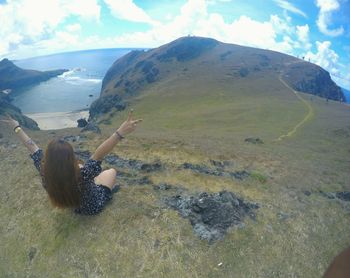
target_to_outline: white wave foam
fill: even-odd
[[[73,69],[68,71],[63,73],[64,74],[57,76],[60,78],[64,79],[67,83],[71,84],[76,85],[83,83],[93,83],[97,84],[102,82],[102,79],[92,78],[84,78],[77,76],[72,76],[74,73],[79,72],[85,71],[85,69],[83,68],[75,68]]]
[[[74,72],[74,70],[71,70],[67,71],[62,74],[56,77],[61,78],[66,78],[68,76],[73,74]]]
[[[61,78],[66,78],[67,76],[71,76],[73,74],[77,72],[84,72],[87,70],[84,68],[74,68],[70,70],[66,72],[65,72],[61,75],[57,76]]]
[[[84,78],[79,77],[75,76],[71,76],[73,77],[66,77],[65,79],[67,83],[74,84],[89,83],[93,83],[97,84],[102,82],[102,79],[98,79]]]

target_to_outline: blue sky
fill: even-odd
[[[210,37],[226,42],[274,50],[307,59],[321,66],[330,72],[337,83],[350,90],[350,0],[185,0],[166,0],[162,1],[140,0],[0,0],[0,58],[18,59],[61,52],[85,49],[129,47],[156,47],[182,36],[193,35]]]

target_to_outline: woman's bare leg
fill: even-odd
[[[94,180],[97,185],[102,185],[106,186],[112,190],[116,182],[116,170],[112,168],[111,168],[100,173]]]

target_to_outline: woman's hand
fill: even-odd
[[[141,119],[133,120],[132,117],[133,110],[131,108],[131,112],[130,110],[128,117],[126,121],[122,123],[122,125],[118,128],[117,132],[122,136],[124,136],[132,132],[136,129],[137,123],[141,122],[144,119]]]
[[[138,123],[142,121],[142,119],[134,120],[132,118],[132,114],[133,110],[131,110],[126,121],[122,123],[122,124],[118,129],[117,131],[119,135],[118,136],[118,140],[116,140],[115,132],[97,148],[95,152],[92,156],[91,158],[95,160],[102,160],[107,154],[111,152],[114,147],[120,140],[120,136],[124,136],[134,131]]]
[[[7,123],[12,129],[13,129],[18,126],[19,126],[19,122],[13,119],[10,115],[6,113],[6,118],[1,120],[0,121],[3,122]]]
[[[14,119],[7,113],[6,114],[6,118],[2,120],[0,120],[2,122],[6,122],[16,133],[16,134],[18,137],[31,153],[32,154],[34,154],[39,148],[31,138],[21,129],[16,132],[15,129],[18,125],[19,127],[19,122]]]

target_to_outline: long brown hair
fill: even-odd
[[[80,174],[79,165],[74,153],[72,146],[67,142],[61,139],[54,139],[49,143],[45,152],[45,155],[43,163],[43,173],[47,192],[51,201],[54,206],[63,208],[66,207],[78,207],[80,203],[80,189],[79,185],[80,181]]]

